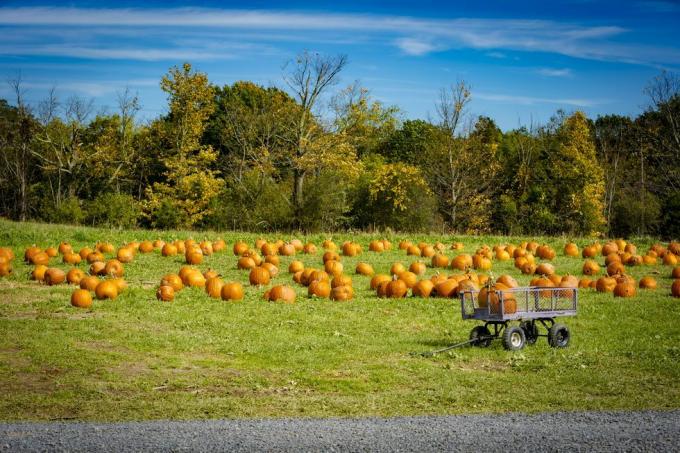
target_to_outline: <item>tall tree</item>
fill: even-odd
[[[283,78],[301,108],[294,120],[293,128],[294,134],[294,158],[292,163],[293,171],[293,186],[292,199],[297,218],[301,213],[303,202],[304,180],[307,170],[299,163],[310,150],[310,144],[323,132],[319,127],[313,112],[323,94],[337,82],[340,73],[347,63],[347,55],[327,56],[306,51],[286,65]]]
[[[181,226],[190,227],[199,223],[210,211],[210,202],[219,192],[223,183],[212,166],[218,156],[210,145],[201,145],[200,141],[210,114],[214,111],[213,90],[208,81],[206,74],[193,71],[190,63],[186,63],[180,68],[174,67],[161,79],[161,89],[168,94],[169,112],[167,119],[167,137],[171,147],[163,161],[165,169],[165,181],[154,183],[152,187],[147,189],[147,212],[152,214],[159,209],[169,210],[176,209],[180,215],[173,218],[178,219]]]

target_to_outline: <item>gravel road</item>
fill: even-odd
[[[649,411],[635,412],[588,412],[566,413],[450,416],[349,419],[314,419],[171,421],[108,423],[60,422],[56,423],[0,423],[0,451],[185,451],[472,451],[656,451],[678,451],[680,447],[680,410],[664,412]]]

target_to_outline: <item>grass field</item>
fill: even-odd
[[[466,338],[474,323],[462,321],[458,300],[413,298],[394,300],[379,299],[368,287],[369,277],[354,276],[355,300],[346,303],[309,299],[305,288],[293,283],[287,268],[292,258],[319,268],[322,254],[281,258],[280,273],[273,283],[287,283],[297,290],[297,303],[291,306],[262,301],[263,289],[246,286],[246,298],[237,304],[211,299],[200,289],[183,289],[172,303],[156,302],[155,291],[162,275],[180,270],[184,257],[163,258],[158,251],[138,255],[125,269],[130,289],[114,301],[96,301],[90,310],[75,309],[68,304],[72,286],[48,287],[29,280],[30,266],[21,263],[24,248],[33,244],[47,248],[68,240],[77,249],[103,239],[119,246],[134,239],[224,238],[229,250],[206,258],[200,269],[214,268],[227,279],[247,283],[248,272],[236,270],[236,258],[230,251],[237,238],[252,243],[260,235],[236,233],[121,231],[0,221],[0,246],[11,246],[17,256],[14,275],[0,280],[0,420],[115,420],[274,417],[364,416],[620,409],[680,408],[680,300],[670,297],[670,266],[630,267],[632,276],[654,275],[659,282],[658,290],[640,290],[634,299],[621,299],[582,289],[578,317],[565,319],[572,332],[572,342],[567,349],[551,349],[543,337],[536,345],[515,353],[505,351],[499,341],[487,349],[465,348],[431,358],[415,357],[410,352],[432,350]],[[413,262],[395,244],[405,236],[388,237],[396,247],[382,254],[368,252],[368,241],[384,236],[339,234],[331,236],[338,245],[348,238],[362,243],[365,251],[357,258],[342,257],[347,274],[362,260],[371,263],[377,272],[387,273],[392,262]],[[481,244],[516,243],[525,238],[428,236],[409,236],[410,241],[464,242],[464,253],[473,253]],[[581,275],[582,258],[565,258],[561,251],[568,238],[537,238],[555,247],[557,273]],[[523,284],[529,283],[509,262],[494,262],[493,274],[511,273]],[[298,238],[319,245],[329,234]],[[640,251],[647,251],[650,240],[635,241]],[[291,235],[264,235],[269,239],[290,239]],[[55,266],[67,269],[58,258],[52,258]],[[576,240],[580,248],[589,241]],[[450,257],[460,252],[446,251]]]

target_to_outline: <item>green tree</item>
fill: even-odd
[[[605,188],[603,171],[598,161],[587,118],[582,112],[576,112],[565,119],[557,131],[557,139],[556,146],[550,157],[550,175],[556,187],[554,211],[564,226],[564,231],[572,233],[597,234],[602,232],[606,224],[604,217],[604,198]]]
[[[163,202],[170,202],[181,214],[181,226],[191,227],[200,223],[204,217],[210,213],[211,200],[220,192],[223,182],[212,167],[218,156],[210,145],[201,145],[200,141],[208,119],[214,109],[213,97],[214,93],[205,74],[193,71],[190,63],[185,63],[181,68],[173,67],[161,81],[161,89],[168,94],[169,106],[167,138],[172,147],[163,162],[165,169],[165,181],[155,183],[147,191],[146,212],[151,213],[156,212]]]

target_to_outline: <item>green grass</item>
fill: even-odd
[[[230,250],[207,258],[200,269],[216,268],[228,280],[247,282],[247,272],[237,271],[231,247],[237,238],[253,242],[259,235],[240,233],[121,231],[0,221],[0,246],[12,246],[17,256],[14,275],[0,281],[0,420],[113,420],[269,417],[373,416],[571,410],[680,408],[680,300],[670,298],[670,267],[662,266],[630,268],[633,276],[654,275],[660,283],[656,291],[640,291],[634,299],[623,300],[589,290],[581,291],[578,317],[565,319],[573,334],[568,349],[550,349],[545,339],[517,353],[506,352],[498,341],[487,349],[465,348],[431,358],[415,357],[409,353],[438,348],[467,338],[474,323],[462,321],[458,301],[442,299],[379,300],[368,288],[368,277],[353,276],[356,296],[352,302],[340,303],[307,299],[306,289],[294,284],[286,269],[293,258],[282,258],[280,274],[273,282],[291,284],[298,293],[296,305],[269,304],[261,299],[264,290],[247,286],[245,300],[234,304],[209,298],[203,291],[188,288],[178,293],[173,304],[155,301],[155,290],[162,274],[179,271],[182,258],[162,258],[159,252],[138,255],[125,269],[130,289],[113,302],[95,301],[91,311],[70,307],[71,286],[45,287],[28,279],[31,268],[21,263],[24,248],[33,244],[45,247],[67,240],[77,249],[104,239],[119,245],[131,240],[224,237]],[[379,235],[332,235],[337,244],[351,237],[365,246],[360,257],[341,259],[350,274],[358,261],[369,261],[378,272],[386,272],[394,260],[407,264],[414,260],[396,248],[384,254],[368,253],[368,242]],[[415,235],[408,239],[449,243],[458,239],[465,244],[464,252],[471,253],[481,244],[518,243],[522,238]],[[559,252],[554,262],[559,273],[580,275],[582,260],[561,256],[567,238],[542,238]],[[493,274],[510,273],[524,285],[529,281],[509,263],[494,262]],[[321,254],[296,256],[310,266],[320,266]],[[299,238],[320,244],[326,234]],[[647,250],[650,240],[636,240],[640,250]],[[284,234],[264,237],[290,239]],[[402,236],[393,236],[395,245]]]

